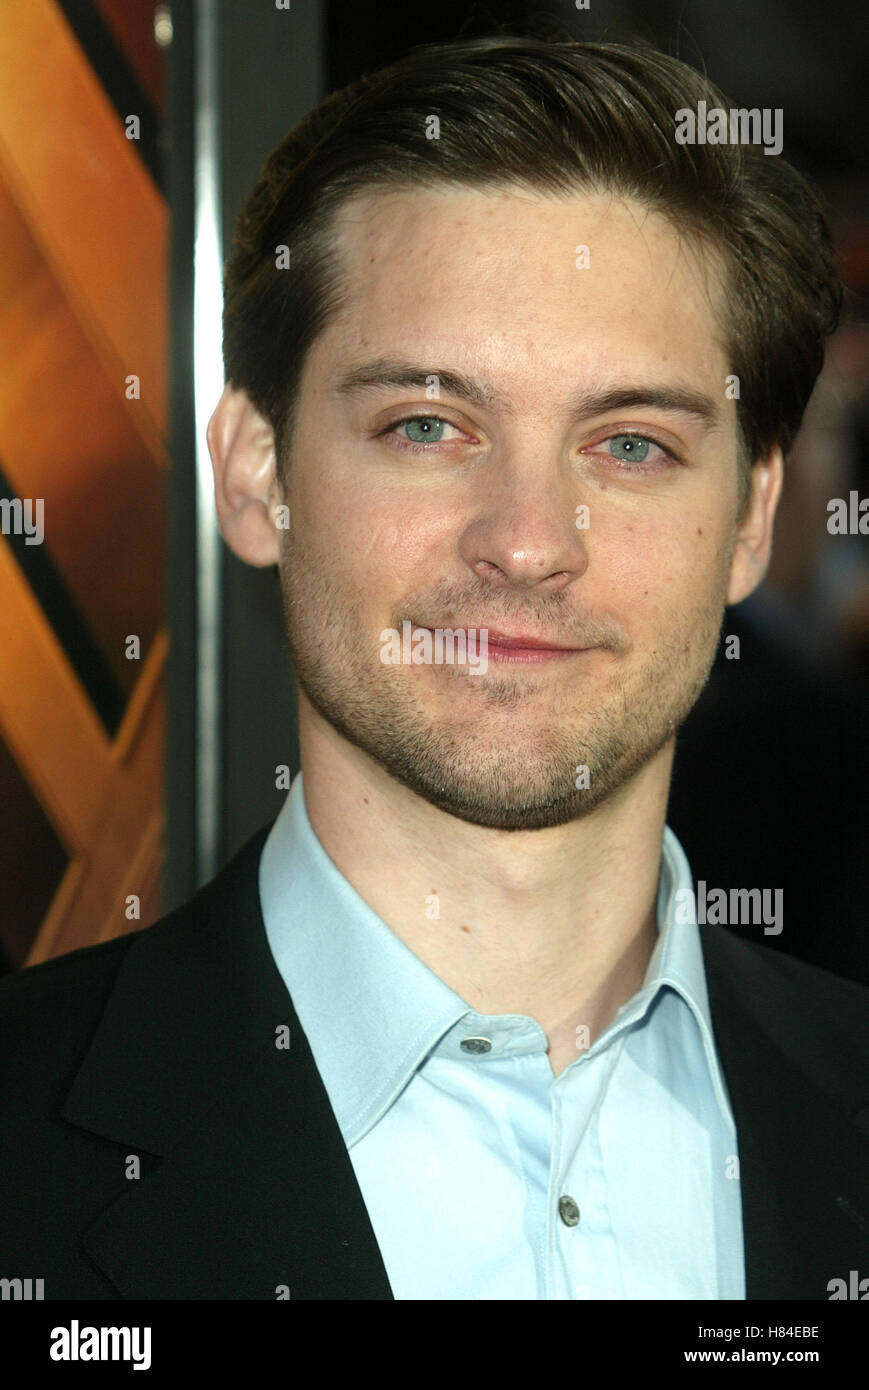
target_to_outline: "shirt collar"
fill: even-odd
[[[269,947],[289,992],[348,1148],[367,1133],[399,1095],[429,1052],[463,1018],[478,1035],[483,1017],[422,962],[364,901],[330,859],[309,821],[299,772],[264,844],[259,867],[260,900]],[[694,891],[688,860],[675,834],[665,826],[657,900],[658,937],[641,989],[608,1026],[611,1030],[643,1016],[661,989],[669,986],[681,996],[697,1021],[719,1107],[732,1127],[733,1119],[714,1043],[698,925],[676,916],[679,890]]]

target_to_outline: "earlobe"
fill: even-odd
[[[750,498],[745,513],[737,528],[731,562],[725,603],[729,606],[740,602],[751,594],[762,582],[768,569],[772,551],[774,521],[783,482],[783,455],[777,445],[770,452],[767,458],[756,462],[752,469]]]
[[[266,566],[279,562],[279,546],[275,519],[277,500],[274,430],[243,391],[227,384],[207,427],[206,436],[214,474],[216,507],[221,531],[228,545],[244,562],[257,566]]]

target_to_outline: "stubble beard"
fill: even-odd
[[[280,574],[287,635],[301,689],[320,716],[403,785],[439,809],[472,824],[500,830],[535,830],[561,825],[592,814],[635,777],[677,733],[706,684],[714,660],[723,619],[724,589],[689,614],[678,613],[642,666],[631,665],[617,639],[609,650],[577,657],[571,671],[560,664],[546,672],[513,673],[507,665],[471,677],[465,667],[440,666],[429,675],[418,668],[380,662],[380,631],[362,622],[359,602],[333,583],[323,564],[309,562],[304,545],[287,540],[281,548]],[[581,700],[571,716],[569,691],[599,685],[604,665],[609,668],[604,691],[593,707]],[[433,681],[443,682],[442,714],[433,713],[435,702],[420,692]],[[536,719],[522,715],[525,708],[541,711]]]

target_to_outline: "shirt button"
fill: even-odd
[[[489,1039],[481,1037],[470,1037],[461,1041],[460,1045],[462,1050],[468,1053],[477,1054],[488,1053],[491,1049],[492,1045]]]
[[[568,1196],[562,1196],[559,1200],[559,1213],[562,1220],[567,1226],[574,1226],[579,1223],[580,1215],[579,1208],[574,1200]]]

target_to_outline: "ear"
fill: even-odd
[[[256,567],[278,563],[280,551],[276,523],[276,510],[281,500],[276,472],[274,431],[243,391],[227,385],[208,423],[206,437],[214,472],[216,508],[221,531],[229,547],[244,561]]]
[[[743,516],[738,524],[731,561],[725,605],[737,604],[751,594],[761,583],[767,571],[771,557],[774,519],[781,491],[783,478],[783,458],[780,448],[774,447],[766,460],[757,460],[752,468],[750,496]]]

